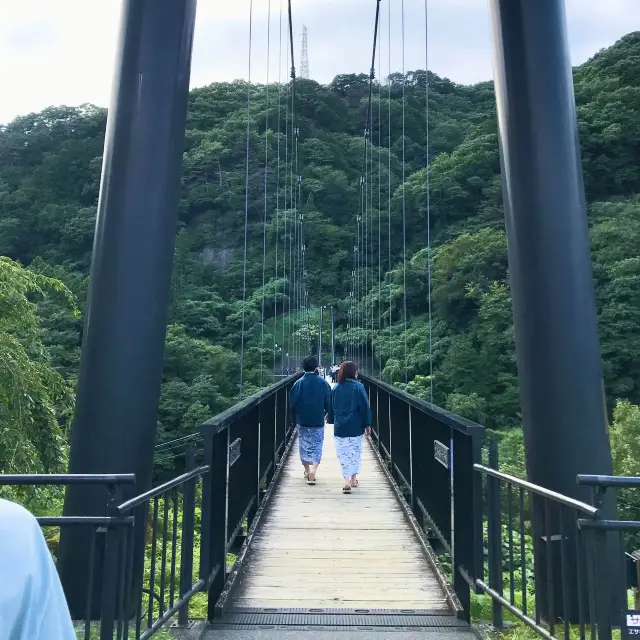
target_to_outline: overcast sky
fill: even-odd
[[[109,99],[115,46],[122,0],[0,0],[0,123],[53,104],[76,105],[87,102],[107,106]],[[371,54],[375,0],[293,0],[296,67],[299,73],[302,25],[307,24],[310,77],[324,84],[340,73],[368,72]],[[460,83],[473,83],[492,78],[491,45],[486,0],[427,0],[429,15],[429,69]],[[249,0],[199,0],[191,80],[192,86],[248,77],[248,52]],[[577,65],[628,32],[640,29],[640,0],[566,0],[572,62]],[[271,24],[269,79],[276,82],[280,70],[286,78],[285,39],[279,64],[280,10],[281,0],[253,0],[253,31],[252,80],[264,82],[267,77],[267,30]],[[405,0],[405,66],[407,70],[425,67],[424,0]],[[382,76],[389,70],[388,9],[391,9],[391,67],[394,72],[402,69],[401,0],[383,0],[381,6]],[[283,34],[286,39],[285,11],[283,12]]]

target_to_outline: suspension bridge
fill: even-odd
[[[391,265],[391,197],[382,180],[381,130],[391,127],[391,111],[382,114],[382,1],[372,0],[373,43],[363,147],[359,210],[354,212],[354,246],[346,339],[339,347],[343,357],[366,363],[362,377],[373,412],[372,437],[366,442],[361,485],[349,497],[339,494],[339,475],[329,437],[317,486],[306,486],[296,454],[296,433],[288,394],[299,373],[293,373],[245,398],[241,372],[239,403],[178,440],[154,446],[179,192],[196,0],[128,0],[124,3],[113,95],[109,114],[69,471],[63,476],[2,476],[2,484],[54,484],[67,486],[64,516],[40,519],[41,525],[61,527],[57,567],[81,638],[146,639],[166,632],[185,638],[466,638],[478,632],[473,602],[488,598],[492,626],[502,629],[506,618],[523,623],[541,638],[612,638],[614,633],[633,635],[626,599],[627,575],[621,537],[640,523],[616,521],[612,487],[638,485],[637,480],[612,477],[573,90],[563,0],[489,0],[495,55],[495,89],[501,148],[503,186],[528,482],[500,472],[495,445],[486,439],[484,428],[380,380],[380,359],[373,340],[384,334],[381,296],[370,295]],[[285,114],[283,170],[278,142],[277,210],[268,210],[265,172],[263,256],[268,242],[267,221],[276,218],[276,272],[288,284],[282,304],[274,303],[283,343],[291,344],[286,367],[292,372],[316,338],[296,331],[284,319],[311,313],[306,274],[304,207],[304,167],[300,166],[292,8],[289,0],[286,13],[288,83],[279,82],[272,108]],[[405,383],[407,354],[405,146],[403,79],[402,148],[402,253]],[[179,460],[184,472],[163,484],[151,486],[154,455]],[[243,293],[246,301],[251,70],[249,65]],[[404,3],[386,3],[388,24],[392,11],[401,11],[404,79]],[[429,75],[425,73],[425,124],[429,132]],[[430,263],[430,212],[427,200],[424,228]],[[387,228],[382,218],[382,193],[389,197]],[[265,163],[269,153],[269,119],[265,125]],[[242,308],[242,362],[247,321]],[[261,325],[264,340],[265,296],[263,288]]]

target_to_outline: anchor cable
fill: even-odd
[[[406,96],[405,49],[405,29],[404,0],[402,0],[401,5],[402,29],[402,214],[403,236],[403,300],[404,322],[404,358],[405,384],[408,384],[407,335],[407,303],[406,280],[406,201],[405,194],[406,190],[405,177],[406,170],[405,155],[405,112]]]
[[[243,284],[242,289],[242,307],[241,340],[240,377],[239,394],[241,400],[243,398],[244,386],[244,359],[245,325],[246,284],[247,249],[248,233],[248,201],[249,179],[250,137],[251,111],[251,64],[252,42],[252,28],[253,0],[250,0],[249,7],[249,30],[248,63],[247,100],[246,154],[245,173],[245,207],[244,230]]]
[[[271,0],[268,0],[267,33],[266,82],[266,104],[265,125],[264,138],[265,136],[264,175],[264,201],[263,224],[263,245],[262,268],[261,324],[260,363],[260,386],[262,389],[263,384],[264,362],[264,340],[265,306],[266,265],[268,201],[267,197],[268,193],[268,145],[269,115],[269,76],[271,25]]]
[[[429,337],[429,369],[430,391],[430,401],[433,405],[433,361],[432,338],[432,294],[431,271],[431,245],[430,222],[430,168],[429,145],[429,87],[428,54],[428,15],[427,0],[424,0],[425,22],[425,90],[426,97],[425,104],[426,132],[426,204],[427,226],[427,264],[428,286],[428,315]]]

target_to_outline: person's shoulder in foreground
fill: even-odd
[[[32,514],[20,505],[0,498],[0,585],[0,637],[4,640],[75,640],[76,637],[60,581],[40,527]]]

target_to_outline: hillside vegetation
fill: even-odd
[[[519,405],[501,191],[493,84],[462,86],[429,73],[429,150],[426,146],[425,71],[407,73],[404,129],[407,244],[408,391],[429,397],[429,341],[426,239],[426,157],[430,157],[431,272],[434,401],[438,404],[507,435],[518,433]],[[78,365],[107,112],[86,104],[80,108],[55,107],[17,119],[0,129],[0,256],[0,376],[1,425],[13,435],[0,444],[0,469],[55,469],[64,465],[64,446]],[[192,91],[190,96],[170,313],[159,415],[159,440],[186,434],[199,422],[234,404],[239,389],[245,196],[246,82],[215,84]],[[633,33],[574,70],[607,400],[611,416],[617,402],[640,405],[640,109],[640,33]],[[339,342],[345,336],[367,112],[368,77],[344,74],[325,87],[307,79],[297,81],[297,119],[309,295],[312,305],[336,305]],[[294,219],[284,187],[291,142],[287,87],[253,86],[248,189],[248,241],[245,358],[245,393],[267,383],[289,339],[282,334],[284,225]],[[396,74],[373,93],[373,151],[367,174],[372,195],[368,215],[374,240],[368,277],[374,331],[360,336],[371,345],[383,377],[396,383],[404,378],[402,239],[402,76]],[[266,285],[262,290],[265,169],[267,186]],[[631,433],[640,430],[637,411],[618,409]],[[381,282],[378,288],[377,224],[381,224]],[[263,296],[266,334],[261,344]],[[391,228],[390,262],[388,224]]]

